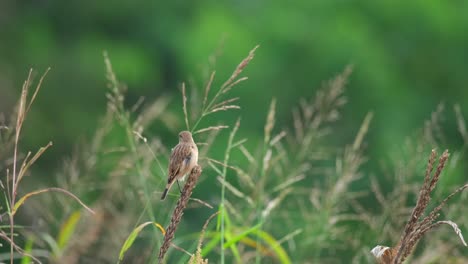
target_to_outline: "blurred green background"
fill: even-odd
[[[359,126],[367,112],[372,111],[374,115],[367,141],[366,155],[370,157],[369,167],[378,169],[381,160],[400,148],[402,142],[421,128],[440,102],[444,102],[448,113],[442,147],[457,148],[462,145],[452,113],[452,104],[459,103],[466,117],[468,98],[468,1],[289,1],[133,1],[127,0],[105,1],[60,1],[52,0],[16,1],[2,0],[0,4],[0,112],[10,113],[19,97],[21,86],[31,66],[40,74],[50,65],[50,71],[26,124],[22,143],[23,149],[35,149],[52,139],[54,146],[38,162],[38,170],[47,178],[52,168],[58,167],[80,141],[91,136],[106,108],[106,79],[102,52],[107,49],[118,78],[128,86],[126,104],[131,107],[142,95],[148,102],[163,95],[171,97],[170,109],[181,117],[177,126],[171,129],[155,125],[145,132],[147,136],[159,136],[170,145],[175,143],[174,133],[184,128],[181,109],[180,86],[182,81],[202,87],[210,55],[219,54],[212,68],[216,68],[218,84],[227,78],[235,67],[256,44],[261,45],[246,71],[250,79],[236,88],[233,94],[240,97],[241,110],[225,116],[223,123],[232,124],[238,115],[242,117],[241,137],[261,139],[267,111],[272,97],[277,99],[277,128],[288,126],[292,123],[291,109],[303,98],[311,98],[324,81],[330,79],[351,63],[354,67],[346,93],[349,102],[331,138],[337,146],[352,142]]]
[[[468,37],[466,33],[468,2],[415,1],[398,3],[394,1],[296,1],[286,4],[281,1],[120,1],[1,1],[0,6],[0,111],[11,110],[30,66],[40,72],[51,66],[52,70],[47,78],[29,125],[40,128],[41,133],[28,133],[27,142],[32,145],[42,144],[53,137],[55,145],[51,162],[64,153],[68,153],[78,137],[90,134],[95,129],[97,116],[105,110],[105,74],[102,56],[103,49],[108,51],[118,77],[127,84],[130,103],[143,96],[149,100],[162,94],[177,96],[181,82],[200,77],[209,56],[222,46],[222,53],[215,66],[219,78],[224,79],[255,44],[262,45],[248,72],[250,80],[235,92],[242,98],[243,123],[255,134],[260,135],[264,120],[264,115],[251,115],[247,113],[265,112],[272,97],[277,97],[280,120],[288,120],[291,116],[290,110],[300,97],[311,97],[323,81],[332,77],[348,64],[355,65],[348,91],[350,103],[343,119],[342,137],[349,137],[350,127],[355,127],[369,110],[375,113],[371,145],[373,154],[382,154],[421,125],[440,102],[465,104],[468,97],[466,68],[468,64]],[[180,102],[177,98],[172,106],[178,109]]]

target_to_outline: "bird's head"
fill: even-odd
[[[188,131],[183,131],[179,133],[179,142],[182,143],[189,143],[193,142],[192,134]]]

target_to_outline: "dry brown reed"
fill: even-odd
[[[13,264],[15,259],[15,251],[22,255],[27,256],[36,262],[40,263],[39,259],[26,252],[17,245],[15,241],[16,234],[15,231],[15,217],[17,212],[28,199],[37,195],[48,192],[60,192],[74,199],[89,212],[94,213],[92,209],[88,207],[76,196],[67,190],[60,188],[46,188],[30,192],[25,194],[20,198],[18,198],[20,184],[23,179],[32,166],[45,152],[48,148],[52,146],[52,142],[49,142],[46,146],[42,147],[34,154],[30,151],[23,157],[20,155],[19,146],[20,136],[27,116],[41,88],[44,79],[50,69],[49,67],[39,80],[31,97],[29,95],[30,89],[33,83],[33,70],[31,69],[26,80],[23,84],[19,101],[16,108],[15,116],[16,122],[14,126],[14,131],[11,132],[14,138],[13,142],[12,167],[11,174],[9,168],[6,169],[6,188],[2,183],[2,187],[5,195],[7,210],[6,214],[9,216],[9,234],[3,230],[0,230],[0,236],[10,244],[10,263]]]
[[[188,178],[188,180],[184,187],[182,191],[181,197],[179,199],[172,215],[170,224],[167,229],[166,233],[164,237],[164,240],[159,252],[158,259],[159,263],[162,263],[167,252],[171,244],[171,242],[174,237],[175,233],[188,202],[194,188],[202,171],[201,167],[197,164],[192,170]]]
[[[439,213],[446,203],[456,194],[468,188],[468,184],[463,185],[448,196],[425,217],[422,218],[431,198],[431,194],[440,178],[441,174],[447,163],[449,156],[448,150],[445,150],[440,157],[434,173],[433,173],[437,156],[436,150],[432,150],[426,168],[424,180],[422,187],[419,194],[417,202],[405,227],[402,235],[396,246],[392,248],[383,246],[376,246],[371,252],[376,258],[379,264],[400,264],[410,255],[424,234],[433,229],[443,224],[447,224],[451,226],[462,242],[466,247],[466,243],[457,224],[451,221],[436,221],[440,214]]]

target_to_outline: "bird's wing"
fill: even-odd
[[[185,162],[191,158],[191,153],[192,153],[190,144],[178,144],[173,150],[171,155],[168,173],[169,173],[168,182],[169,183],[173,182],[174,181],[176,176],[178,175],[183,164]]]

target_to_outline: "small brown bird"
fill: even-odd
[[[184,176],[190,172],[198,162],[198,148],[193,140],[192,135],[189,131],[183,131],[179,133],[179,143],[173,148],[170,159],[169,163],[168,174],[168,182],[164,191],[161,197],[163,201],[166,197],[167,193],[174,183],[179,180],[183,180]]]
[[[394,262],[394,260],[398,253],[396,249],[384,246],[378,245],[371,250],[371,252],[374,256],[376,259],[378,264],[390,264]]]

